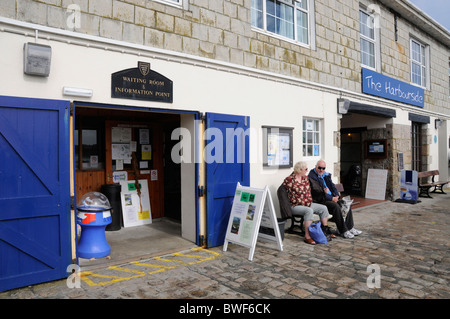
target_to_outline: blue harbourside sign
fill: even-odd
[[[363,93],[369,94],[404,103],[424,108],[424,89],[395,79],[373,71],[368,69],[362,68],[362,89]]]

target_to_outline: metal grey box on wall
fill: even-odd
[[[50,46],[40,44],[32,43],[24,43],[24,73],[30,75],[34,75],[39,76],[48,77],[50,72],[51,58],[52,50]]]

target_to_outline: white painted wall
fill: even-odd
[[[1,32],[0,45],[10,48],[3,52],[0,67],[7,76],[1,76],[0,81],[1,94],[15,96],[88,101],[99,103],[134,106],[225,113],[249,116],[252,129],[256,132],[256,140],[251,141],[257,145],[257,151],[250,154],[251,166],[251,180],[254,187],[263,187],[267,185],[278,185],[290,173],[290,169],[276,170],[262,168],[262,125],[294,127],[294,162],[302,159],[301,150],[301,124],[304,116],[324,119],[323,148],[325,158],[331,163],[337,161],[337,150],[333,145],[333,132],[337,130],[336,99],[335,95],[315,90],[245,75],[177,62],[140,57],[136,54],[113,52],[111,48],[99,48],[87,47],[86,44],[93,45],[88,41],[76,41],[84,45],[39,39],[38,43],[52,46],[52,56],[50,76],[46,78],[24,75],[23,70],[23,43],[34,42],[34,37],[17,36],[11,33]],[[172,104],[111,98],[111,74],[120,70],[137,67],[137,61],[151,62],[151,68],[172,80],[174,84],[174,99]],[[81,98],[62,95],[63,86],[93,89],[93,98]],[[310,165],[314,164],[317,159],[313,159]]]

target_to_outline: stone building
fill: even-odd
[[[6,155],[14,135],[42,122],[32,115],[22,127],[13,110],[41,110],[56,104],[60,113],[70,108],[69,119],[55,128],[62,144],[71,154],[57,154],[68,168],[54,174],[66,177],[55,184],[64,194],[65,207],[88,191],[100,191],[103,184],[116,184],[121,177],[132,181],[138,177],[147,180],[152,218],[170,217],[180,221],[183,237],[199,245],[214,246],[222,244],[229,210],[236,183],[262,188],[268,185],[277,208],[276,190],[298,160],[305,160],[311,169],[323,157],[336,183],[343,183],[347,191],[365,196],[369,169],[380,169],[387,172],[385,199],[399,199],[401,170],[439,170],[443,179],[448,178],[450,95],[450,32],[406,0],[338,0],[217,0],[3,0],[0,8],[1,80],[0,117],[11,123],[1,149]],[[9,216],[0,220],[4,224],[24,214],[15,210],[9,198],[24,196],[22,176],[9,173],[11,156],[0,165],[0,173],[17,193],[0,198],[0,204],[12,206]],[[130,154],[117,153],[115,145],[129,143],[138,160],[132,163]],[[34,148],[37,155],[42,140],[27,137],[23,149]],[[234,152],[228,162],[227,134],[225,129],[232,129]],[[51,160],[46,157],[41,162],[52,168]],[[76,248],[68,248],[70,256],[76,255]],[[71,231],[63,226],[60,235]],[[139,139],[149,132],[150,139]],[[355,183],[351,180],[359,169]],[[72,209],[72,224],[76,214]]]

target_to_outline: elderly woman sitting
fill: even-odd
[[[329,215],[327,207],[321,204],[313,203],[309,180],[306,174],[308,170],[306,162],[300,162],[295,163],[293,173],[284,179],[283,184],[287,192],[291,206],[292,214],[298,216],[303,216],[304,221],[305,235],[304,241],[309,244],[316,244],[309,234],[309,227],[313,220],[313,214],[319,215],[325,234],[329,233],[327,223]]]

